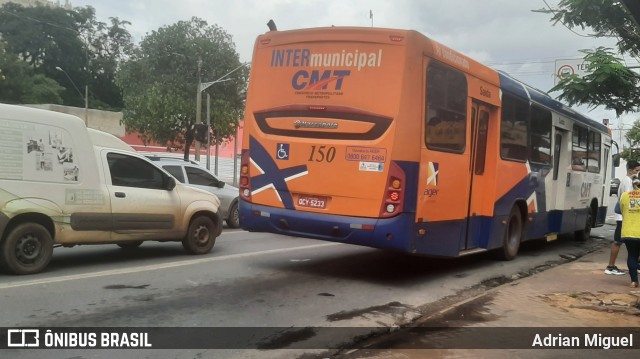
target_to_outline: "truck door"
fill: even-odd
[[[181,206],[179,196],[175,190],[167,190],[165,186],[167,175],[151,164],[142,159],[122,153],[105,150],[102,158],[105,164],[105,175],[111,201],[113,229],[112,239],[119,240],[126,240],[133,236],[138,240],[149,239],[167,239],[176,238],[177,221],[181,220]]]

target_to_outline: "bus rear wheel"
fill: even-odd
[[[586,222],[583,228],[583,229],[574,232],[574,236],[576,240],[580,242],[584,242],[588,240],[590,237],[592,226],[593,217],[591,211],[589,211],[587,215]]]
[[[498,258],[507,261],[512,260],[517,256],[522,238],[523,234],[523,222],[521,214],[517,207],[513,207],[509,215],[506,226],[502,246],[496,253]]]

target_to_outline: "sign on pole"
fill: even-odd
[[[555,68],[554,85],[556,85],[564,78],[570,75],[575,74],[581,77],[586,75],[590,73],[589,66],[583,59],[559,59],[555,61]]]

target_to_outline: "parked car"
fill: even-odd
[[[181,241],[185,250],[193,255],[209,253],[222,229],[219,198],[208,192],[178,183],[174,178],[112,134],[87,128],[83,120],[71,115],[19,106],[0,104],[0,125],[10,135],[0,136],[0,148],[11,155],[9,164],[4,164],[0,169],[0,265],[13,274],[31,274],[43,271],[50,262],[54,247],[112,243],[124,248],[134,248],[146,241]]]
[[[221,217],[225,220],[229,228],[239,228],[239,217],[238,204],[239,188],[229,185],[215,177],[211,172],[196,164],[179,159],[174,158],[154,159],[154,163],[159,166],[172,175],[180,182],[193,187],[203,189],[217,196],[221,202],[220,207]]]
[[[610,184],[610,196],[615,194],[616,195],[618,194],[618,190],[620,185],[620,179],[616,178],[612,178]]]
[[[166,156],[155,154],[145,154],[146,157],[152,161],[157,162],[155,161],[169,160],[173,160],[184,161],[183,157],[171,156]],[[197,161],[191,160],[189,160],[189,163],[199,166],[200,165]]]

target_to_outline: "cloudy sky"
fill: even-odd
[[[371,26],[382,27],[417,30],[434,39],[496,69],[504,70],[524,82],[545,91],[549,90],[554,83],[555,60],[583,57],[579,50],[601,46],[614,47],[614,40],[590,38],[588,30],[575,29],[571,31],[560,24],[554,26],[549,20],[549,15],[531,11],[558,4],[557,0],[513,0],[280,0],[70,0],[73,6],[91,6],[95,8],[98,19],[106,23],[111,16],[131,22],[129,29],[137,43],[148,33],[161,27],[196,16],[225,29],[233,38],[241,61],[250,61],[255,37],[269,30],[266,23],[273,18],[279,30],[327,26]],[[631,123],[638,115],[628,115],[618,120],[613,112],[597,109],[590,112],[581,107],[580,111],[599,121],[604,118],[610,118],[614,128],[619,122]]]

